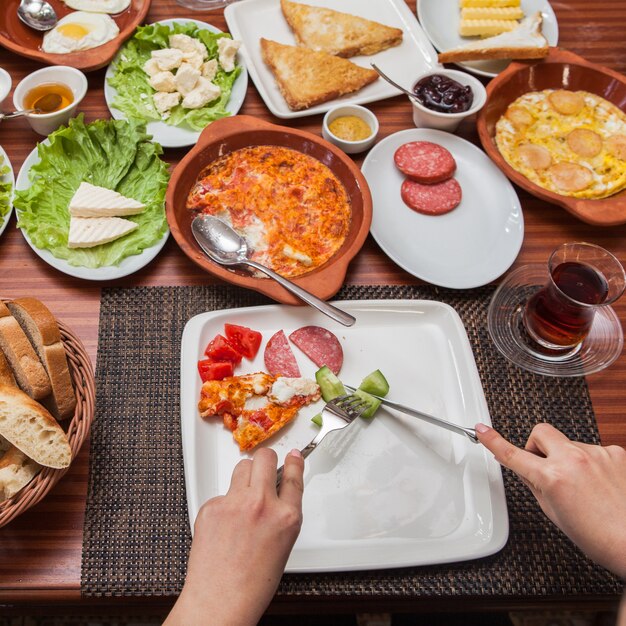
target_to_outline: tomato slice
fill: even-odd
[[[243,326],[225,323],[225,333],[228,339],[238,352],[249,359],[253,359],[256,355],[260,347],[262,339],[262,333]]]
[[[213,361],[229,361],[235,364],[241,363],[242,357],[242,353],[227,339],[219,334],[207,345],[205,352],[206,356]]]
[[[203,383],[210,380],[221,380],[234,374],[234,364],[230,361],[214,361],[210,359],[207,359],[198,361],[198,371]]]

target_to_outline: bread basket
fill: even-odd
[[[75,459],[89,432],[93,420],[95,404],[95,382],[92,364],[80,339],[64,324],[57,320],[63,344],[66,352],[70,374],[72,378],[77,402],[73,419],[60,423],[66,430],[72,453],[72,459]],[[4,526],[28,509],[41,501],[61,478],[69,468],[55,469],[45,467],[34,477],[32,481],[11,498],[0,503],[0,527]]]

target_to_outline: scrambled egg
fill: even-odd
[[[602,97],[585,91],[546,90],[524,94],[513,102],[496,124],[496,144],[508,164],[540,187],[562,195],[591,199],[605,198],[626,188],[626,114]]]

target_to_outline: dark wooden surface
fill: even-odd
[[[11,604],[79,603],[82,532],[88,472],[88,446],[84,447],[70,470],[43,502],[0,530],[0,603]],[[95,364],[97,347],[100,284],[73,279],[49,267],[33,253],[17,229],[14,216],[0,240],[0,294],[5,297],[33,295],[41,299],[80,336]],[[559,22],[561,45],[592,61],[626,73],[626,43],[623,26],[626,22],[626,3],[622,0],[562,0],[551,3]],[[515,265],[545,262],[550,251],[562,242],[586,240],[603,246],[626,261],[626,225],[609,228],[592,227],[518,189],[525,216],[525,241]],[[626,359],[623,354],[609,369],[589,377],[589,385],[603,443],[626,446]],[[160,256],[142,271],[111,284],[124,287],[143,285],[191,285],[211,283],[213,279],[199,270],[178,249],[171,237]],[[419,282],[390,261],[370,237],[350,267],[346,281],[351,284],[409,284]],[[444,599],[419,605],[422,610],[443,610],[513,608],[559,604],[592,608],[611,606],[615,599],[592,598],[514,599],[486,598],[469,603],[461,599]],[[40,137],[21,119],[0,124],[0,143],[9,155],[16,173]],[[380,119],[380,138],[412,126],[410,104],[401,96],[370,105]],[[357,608],[348,600],[311,598],[316,610],[420,610],[415,602],[384,600],[361,602]],[[147,21],[176,17],[194,17],[226,30],[222,11],[200,13],[183,10],[172,0],[154,0]],[[89,91],[81,106],[88,120],[110,117],[103,97],[104,69],[88,74]],[[14,87],[26,74],[40,68],[39,64],[0,49],[0,65],[11,73]],[[284,124],[269,114],[252,83],[241,112]],[[306,599],[275,602],[270,610],[306,613],[312,610]],[[286,124],[321,134],[320,115],[298,119]],[[478,144],[473,124],[465,121],[457,133]],[[614,306],[623,324],[626,319],[626,296]],[[166,158],[174,165],[185,152],[181,150],[166,151]],[[11,98],[6,99],[4,110],[11,109]],[[415,0],[409,0],[410,7],[415,10]]]

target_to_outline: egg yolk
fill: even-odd
[[[64,36],[76,40],[82,39],[89,34],[90,30],[89,28],[81,24],[77,23],[69,23],[58,26],[58,31]]]

